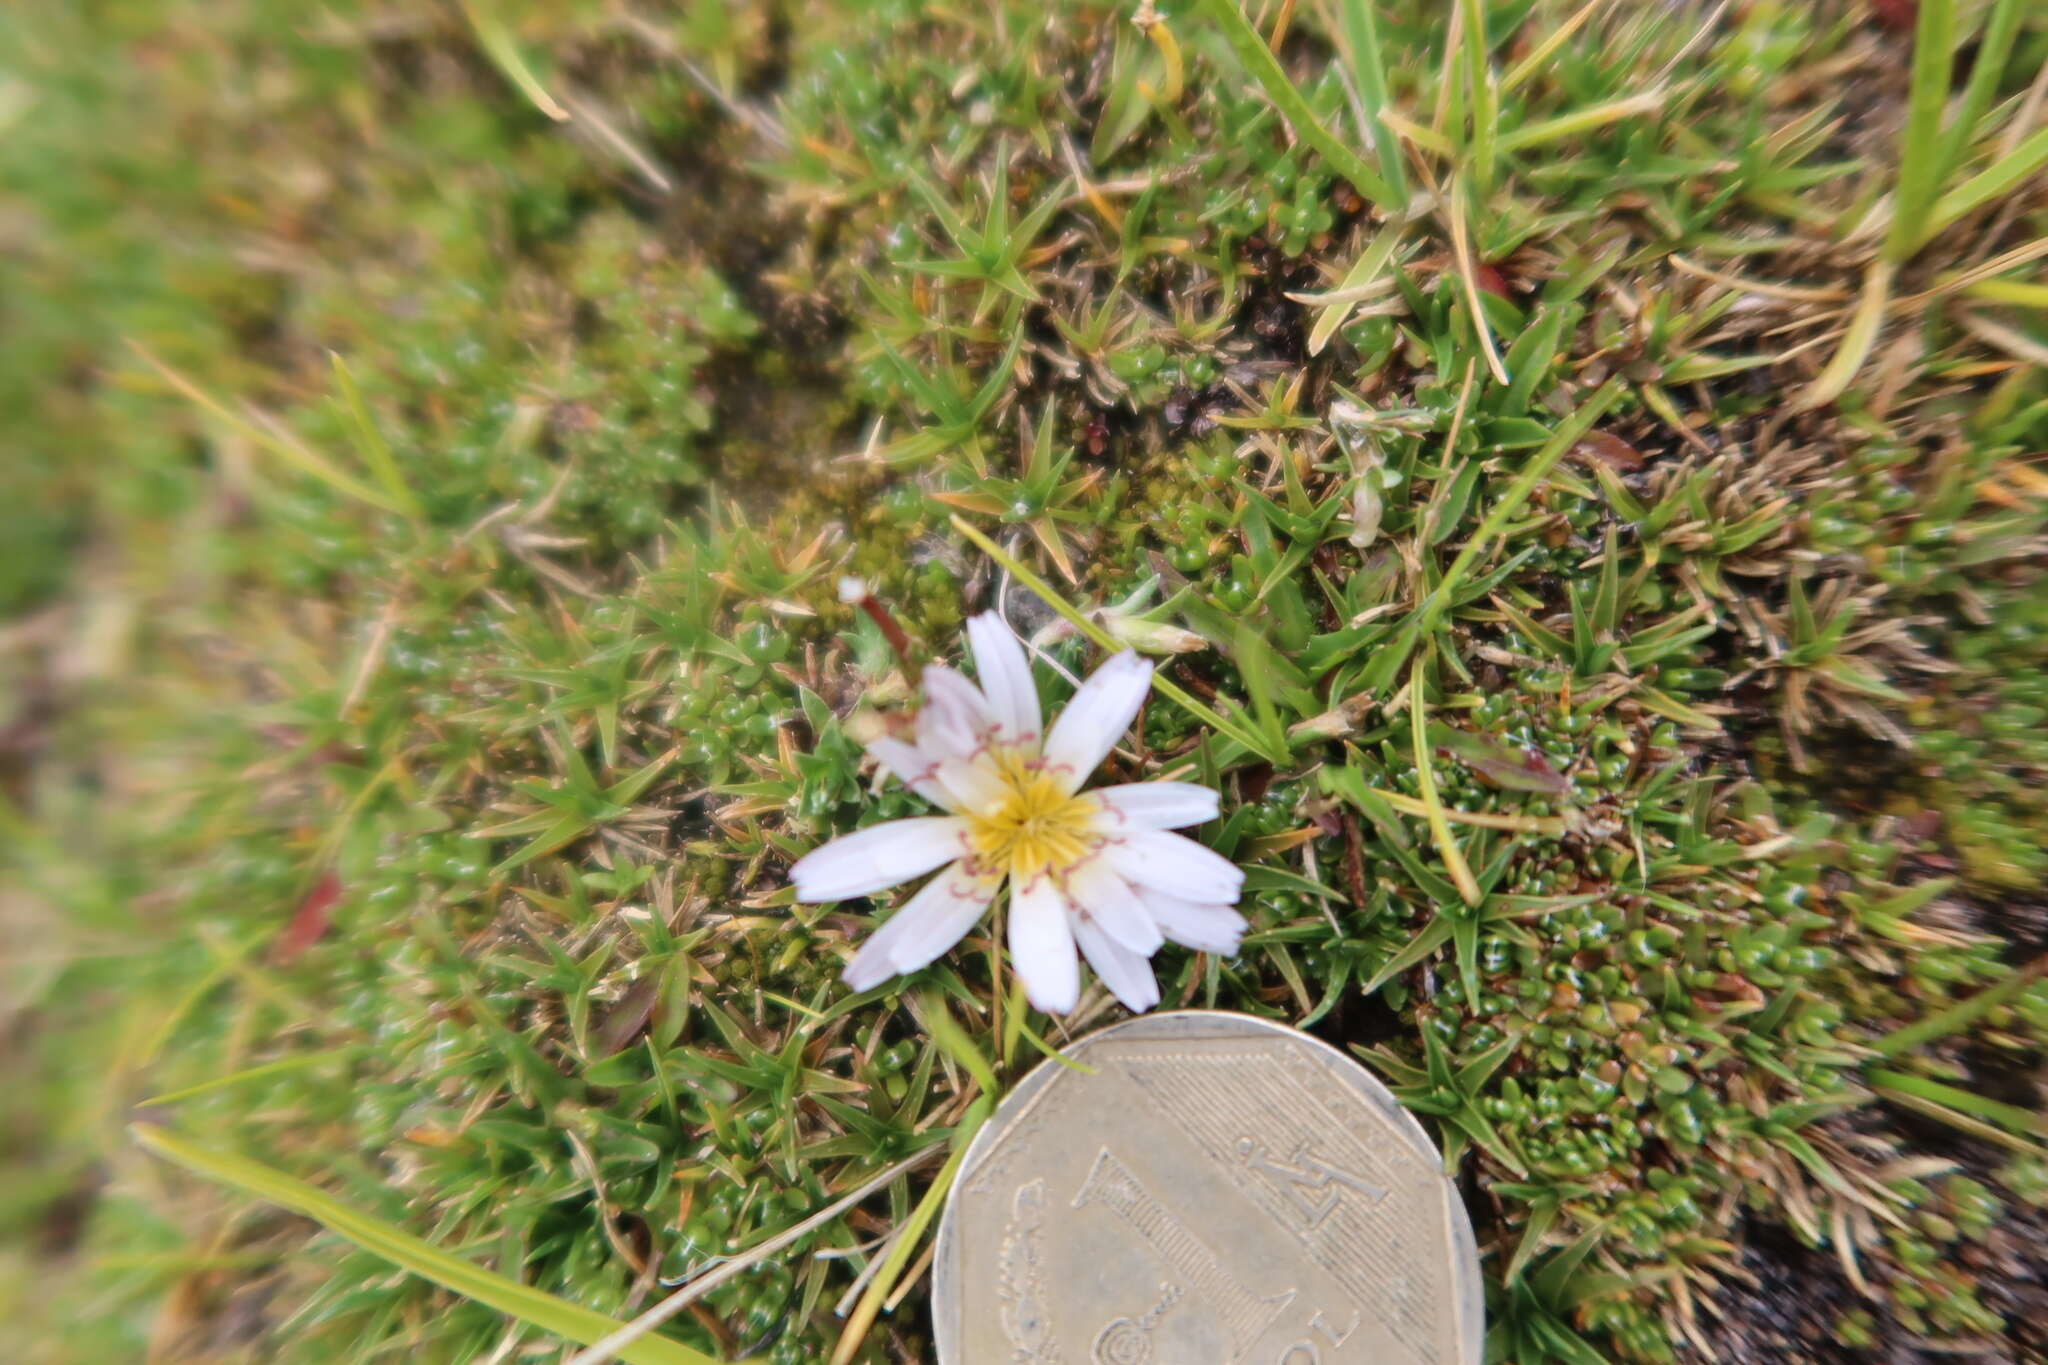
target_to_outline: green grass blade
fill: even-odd
[[[1940,167],[1944,182],[1961,164],[1977,132],[1977,126],[1991,104],[2013,48],[2023,14],[2021,0],[1997,0],[1978,45],[1968,81],[1944,141]]]
[[[2048,1160],[2048,1147],[2012,1133],[2000,1126],[1959,1110],[1902,1090],[1881,1088],[1879,1092],[1886,1101],[1905,1107],[1990,1143],[1997,1144],[2039,1160]]]
[[[1549,372],[1557,357],[1558,343],[1566,317],[1566,308],[1554,304],[1544,309],[1517,339],[1502,360],[1510,375],[1510,382],[1492,411],[1509,416],[1519,415],[1530,408],[1538,384]]]
[[[571,115],[547,90],[526,59],[503,21],[474,0],[465,0],[461,7],[484,53],[514,87],[528,98],[547,117],[558,122],[568,121]]]
[[[667,772],[677,761],[678,751],[672,750],[656,757],[632,773],[605,788],[603,794],[606,800],[619,806],[629,806],[641,796],[655,780]]]
[[[1499,135],[1499,95],[1489,60],[1482,0],[1464,0],[1459,6],[1463,27],[1463,53],[1469,97],[1471,135],[1466,147],[1466,165],[1476,197],[1483,205],[1493,187]]]
[[[1301,140],[1312,147],[1363,195],[1387,208],[1406,201],[1404,195],[1398,201],[1384,180],[1345,143],[1322,124],[1300,91],[1293,85],[1266,44],[1239,9],[1236,0],[1197,0],[1197,8],[1217,25],[1239,59]]]
[[[1399,214],[1409,206],[1410,197],[1401,145],[1385,126],[1381,116],[1389,101],[1372,0],[1341,0],[1343,20],[1342,33],[1349,55],[1365,127],[1389,193],[1388,211]]]
[[[1468,223],[1468,194],[1473,182],[1460,172],[1451,177],[1446,191],[1444,204],[1458,275],[1473,328],[1488,366],[1497,382],[1505,386],[1512,380],[1501,359],[1483,303]],[[1469,389],[1472,372],[1468,369],[1466,383]],[[1472,205],[1474,209],[1483,210],[1483,205]]]
[[[415,520],[423,518],[423,509],[365,404],[345,362],[338,352],[329,352],[337,384],[357,435],[358,450],[364,464],[403,514]]]
[[[1406,945],[1385,963],[1374,977],[1361,986],[1360,993],[1368,997],[1378,991],[1385,983],[1419,963],[1452,939],[1456,922],[1450,916],[1439,914],[1416,933]]]
[[[1355,304],[1348,301],[1353,293],[1361,294],[1381,276],[1401,241],[1403,231],[1390,225],[1379,233],[1330,294],[1338,297],[1338,301],[1322,303],[1306,344],[1310,355],[1319,355],[1353,311]]]
[[[1955,0],[1920,0],[1906,126],[1901,146],[1899,175],[1889,233],[1884,248],[1884,259],[1895,265],[1909,259],[1922,241],[1941,186],[1943,149],[1942,117],[1949,92],[1954,51]]]
[[[1532,1203],[1514,1252],[1503,1274],[1503,1280],[1511,1286],[1517,1282],[1537,1252],[1544,1246],[1546,1237],[1557,1219],[1560,1205],[1554,1197]]]
[[[383,491],[360,480],[307,447],[280,427],[264,424],[234,410],[156,356],[138,341],[130,339],[130,348],[174,390],[248,440],[303,474],[309,475],[338,492],[385,511],[404,513],[404,509]]]
[[[2011,152],[1940,198],[1929,211],[1912,250],[1916,251],[1935,235],[1959,219],[2001,195],[2021,185],[2048,163],[2048,128],[2041,128],[2025,139]]]
[[[2048,284],[2037,284],[2014,280],[1994,279],[1981,281],[1964,287],[1963,292],[1971,297],[2021,307],[2048,310]]]
[[[1557,50],[1609,0],[1588,0],[1585,4],[1571,15],[1563,24],[1552,30],[1510,69],[1499,84],[1502,95],[1510,93],[1540,71],[1546,69]]]
[[[2030,1109],[1990,1098],[1979,1093],[1910,1073],[1876,1069],[1867,1074],[1871,1086],[1881,1094],[1909,1096],[1963,1113],[2022,1135],[2048,1136],[2048,1119]]]
[[[562,815],[535,839],[520,848],[492,868],[492,876],[501,876],[514,870],[537,858],[560,849],[594,828],[592,820],[578,814],[571,813]]]
[[[1520,126],[1500,136],[1497,146],[1502,153],[1517,151],[1547,143],[1575,138],[1600,127],[1661,108],[1666,98],[1666,91],[1654,90]]]
[[[1263,637],[1247,623],[1241,621],[1235,634],[1232,652],[1250,698],[1253,721],[1270,746],[1284,751],[1286,747],[1285,726],[1281,720],[1275,702],[1273,684],[1276,668],[1272,650]]]
[[[968,1034],[951,1016],[943,996],[938,991],[923,991],[918,997],[922,1020],[933,1041],[950,1057],[973,1077],[985,1096],[993,1098],[1001,1093],[994,1071],[987,1057]]]
[[[1889,299],[1896,268],[1889,259],[1882,257],[1872,262],[1866,274],[1863,291],[1836,354],[1822,373],[1793,403],[1794,410],[1810,410],[1834,401],[1846,390],[1873,348]]]
[[[2048,968],[2048,957],[2013,972],[2003,980],[1948,1008],[1899,1028],[1874,1041],[1870,1048],[1880,1056],[1892,1059],[1923,1044],[1960,1032],[1986,1013],[2020,994]]]
[[[1433,839],[1465,906],[1477,906],[1482,898],[1482,894],[1459,845],[1451,830],[1434,782],[1432,749],[1427,740],[1427,721],[1424,697],[1424,658],[1418,654],[1412,662],[1408,706],[1411,722],[1411,739],[1419,793]]]
[[[1537,485],[1579,440],[1622,397],[1623,389],[1618,380],[1609,380],[1556,428],[1549,441],[1531,456],[1519,475],[1491,509],[1479,528],[1469,539],[1420,610],[1424,632],[1433,629],[1452,599],[1453,593],[1478,556],[1527,501]]]
[[[250,1067],[139,1101],[135,1108],[163,1106],[246,1082],[352,1057],[362,1051],[362,1047],[350,1045],[290,1057]]]
[[[587,1346],[623,1325],[605,1315],[574,1304],[453,1255],[385,1221],[351,1207],[303,1181],[242,1156],[202,1147],[163,1128],[138,1124],[130,1130],[141,1145],[157,1155],[217,1181],[311,1219],[390,1263],[541,1330]],[[674,1340],[649,1337],[636,1342],[620,1356],[631,1365],[720,1365],[715,1359]]]

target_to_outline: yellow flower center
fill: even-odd
[[[1047,773],[1016,760],[1006,760],[1001,763],[1007,793],[1003,801],[982,814],[968,814],[968,838],[976,860],[992,870],[1003,870],[1022,883],[1051,868],[1064,868],[1079,862],[1094,849],[1100,803],[1088,794],[1067,794],[1058,781]]]

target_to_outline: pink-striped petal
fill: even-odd
[[[1183,900],[1155,890],[1145,890],[1143,899],[1155,922],[1168,939],[1187,947],[1224,956],[1234,956],[1249,925],[1244,916],[1229,905],[1200,903]]]
[[[1043,752],[1048,769],[1062,776],[1068,792],[1078,790],[1128,730],[1147,693],[1153,665],[1128,649],[1108,660],[1082,684],[1050,730]]]
[[[917,719],[918,747],[931,757],[969,758],[981,747],[995,727],[995,718],[983,693],[963,675],[944,665],[930,664],[923,669],[922,682],[925,700]]]
[[[1112,938],[1130,950],[1148,957],[1162,946],[1165,939],[1138,893],[1101,858],[1091,858],[1069,874],[1066,888],[1083,921],[1092,921]]]
[[[1226,858],[1194,841],[1172,833],[1142,830],[1129,832],[1109,843],[1103,853],[1114,870],[1130,882],[1186,900],[1202,903],[1234,904],[1239,896],[1245,874]]]
[[[935,779],[935,765],[913,744],[886,736],[868,741],[864,747],[883,767],[895,775],[905,786],[929,802],[949,812],[956,812],[962,808],[958,798]]]
[[[1117,941],[1100,926],[1083,919],[1073,926],[1074,940],[1100,979],[1125,1007],[1135,1013],[1143,1013],[1159,1003],[1159,987],[1146,956],[1133,951]]]
[[[1186,782],[1154,781],[1096,788],[1092,793],[1111,814],[1112,821],[1119,821],[1131,828],[1160,830],[1180,828],[1207,822],[1219,814],[1219,796],[1213,789]]]
[[[999,886],[1000,878],[970,876],[958,862],[943,869],[870,936],[844,971],[844,980],[855,991],[870,989],[891,977],[919,970],[957,943],[987,910]]]
[[[1005,743],[1035,745],[1039,739],[1042,723],[1040,703],[1028,658],[1014,633],[996,612],[986,612],[968,619],[967,629],[982,690]]]
[[[1079,973],[1067,899],[1050,877],[1041,876],[1024,885],[1012,884],[1009,918],[1009,942],[1014,967],[1033,1006],[1045,1013],[1065,1013],[1073,1009],[1079,995]]]

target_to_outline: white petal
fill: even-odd
[[[968,619],[967,628],[981,685],[1005,742],[1036,744],[1042,724],[1040,704],[1028,659],[1015,634],[996,612],[986,612]]]
[[[928,755],[967,758],[980,748],[996,723],[983,692],[958,672],[943,665],[926,665],[921,678],[926,701],[917,718],[918,747]]]
[[[862,896],[914,878],[961,855],[966,849],[966,821],[955,817],[914,817],[887,822],[844,836],[808,853],[791,868],[790,877],[803,903],[822,903]]]
[[[1078,790],[1129,727],[1145,697],[1152,674],[1152,664],[1128,649],[1108,660],[1082,684],[1051,729],[1043,752],[1048,769],[1064,774],[1067,791]]]
[[[866,751],[913,791],[926,800],[950,812],[956,812],[961,808],[958,799],[936,780],[934,774],[935,765],[913,744],[889,737],[879,737],[865,744]]]
[[[1183,836],[1157,831],[1131,831],[1107,845],[1104,854],[1118,874],[1142,886],[1195,902],[1235,904],[1243,883],[1243,872],[1217,853]]]
[[[1069,875],[1066,890],[1085,921],[1091,920],[1107,934],[1128,949],[1148,957],[1162,946],[1165,938],[1138,893],[1102,859],[1098,857],[1087,860]]]
[[[1022,887],[1013,881],[1009,917],[1009,940],[1014,969],[1022,980],[1031,1005],[1045,1013],[1065,1013],[1073,1009],[1079,995],[1079,971],[1069,919],[1069,906],[1064,895],[1049,877],[1040,876]]]
[[[1168,939],[1187,947],[1226,956],[1236,955],[1249,923],[1232,906],[1191,902],[1156,891],[1148,890],[1143,893],[1145,904]]]
[[[1199,824],[1215,818],[1219,811],[1219,795],[1211,789],[1193,783],[1157,781],[1096,788],[1092,793],[1111,813],[1111,821],[1136,829],[1173,829]]]
[[[920,969],[957,943],[986,911],[1000,883],[1000,878],[977,878],[966,873],[958,862],[942,870],[869,937],[843,973],[846,983],[855,991],[870,989],[888,978]]]
[[[1125,1007],[1135,1013],[1147,1011],[1159,1002],[1160,994],[1158,984],[1146,957],[1130,950],[1105,933],[1101,927],[1083,920],[1075,923],[1073,931],[1076,942],[1101,980]]]

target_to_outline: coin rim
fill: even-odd
[[[1325,1053],[1342,1064],[1336,1073],[1385,1113],[1395,1128],[1441,1174],[1445,1214],[1452,1244],[1452,1276],[1463,1365],[1480,1365],[1484,1339],[1483,1292],[1476,1241],[1468,1210],[1427,1131],[1382,1082],[1336,1046],[1288,1024],[1235,1011],[1175,1010],[1137,1016],[1095,1031],[1067,1045],[1061,1055],[1075,1061],[1083,1050],[1121,1034],[1149,1034],[1208,1023],[1225,1023],[1277,1034]],[[949,1197],[942,1215],[934,1259],[931,1319],[939,1365],[962,1365],[959,1320],[962,1310],[956,1278],[960,1236],[953,1198]],[[960,1190],[1006,1129],[1005,1120],[1064,1069],[1058,1059],[1047,1057],[1014,1086],[973,1139],[956,1172],[953,1190]]]

